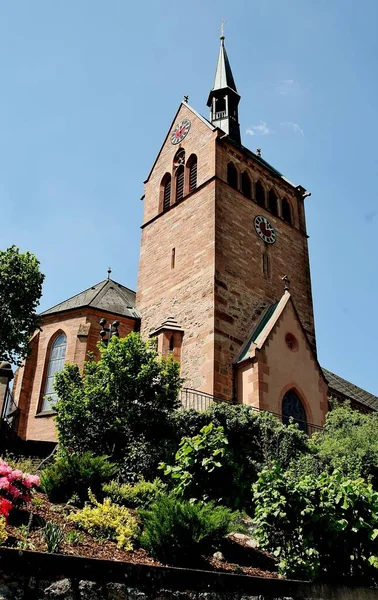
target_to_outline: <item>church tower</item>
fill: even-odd
[[[239,97],[222,35],[214,84],[209,95],[210,121],[204,118],[185,101],[181,103],[145,184],[144,209],[137,292],[137,308],[142,316],[141,331],[143,335],[158,337],[158,347],[163,354],[173,353],[181,362],[181,373],[187,387],[227,400],[235,399],[282,414],[282,394],[295,387],[305,408],[307,420],[320,424],[326,411],[326,382],[317,361],[307,237],[304,207],[305,189],[292,183],[262,158],[260,152],[253,152],[242,145],[238,117]]]

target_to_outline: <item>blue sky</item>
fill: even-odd
[[[207,117],[206,99],[212,84],[218,51],[220,19],[226,19],[226,45],[238,89],[241,94],[240,117],[244,146],[262,149],[262,156],[290,179],[313,193],[307,201],[307,220],[319,358],[322,365],[378,395],[377,351],[378,321],[375,310],[378,286],[378,201],[377,37],[378,3],[374,0],[275,0],[193,1],[184,4],[167,0],[132,3],[125,0],[67,0],[63,2],[20,0],[0,3],[0,43],[2,91],[0,98],[0,203],[2,215],[0,246],[2,250],[13,243],[36,254],[46,275],[41,310],[49,307],[105,278],[110,264],[113,278],[135,290],[142,208],[143,183],[184,93],[190,96],[190,104]]]

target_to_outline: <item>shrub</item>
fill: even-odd
[[[36,465],[34,461],[30,458],[23,456],[18,456],[11,454],[5,454],[2,460],[8,464],[13,470],[20,470],[26,473],[30,473],[34,474],[36,470]]]
[[[146,508],[154,502],[160,494],[165,492],[166,486],[158,477],[152,482],[141,480],[134,485],[128,484],[121,484],[116,481],[112,481],[109,483],[103,485],[103,491],[111,500],[117,504],[124,505],[131,508]]]
[[[188,501],[178,499],[175,494],[159,496],[156,502],[148,510],[139,510],[139,515],[142,521],[144,529],[141,539],[142,546],[158,559],[166,563],[179,564],[186,564],[198,558],[204,552],[213,551],[213,546],[225,535],[230,531],[234,520],[234,515],[227,507],[217,506],[213,503],[192,503]]]
[[[52,502],[61,502],[68,501],[75,493],[83,503],[87,498],[88,490],[89,486],[96,493],[101,493],[102,484],[110,480],[115,474],[116,470],[116,466],[108,460],[108,456],[95,456],[90,452],[86,452],[79,454],[72,452],[61,452],[56,457],[54,463],[42,471],[41,476],[41,488],[48,496]]]
[[[1,545],[8,539],[8,535],[6,529],[6,520],[4,515],[0,515],[0,545]]]
[[[332,580],[353,578],[357,582],[370,583],[376,579],[378,572],[373,568],[378,555],[378,493],[362,479],[353,480],[344,477],[336,470],[333,474],[323,473],[319,477],[311,476],[299,477],[291,471],[284,472],[277,466],[272,469],[263,469],[258,481],[253,487],[256,506],[254,521],[255,529],[254,534],[262,548],[272,552],[279,560],[279,569],[282,575],[303,578],[316,578]]]
[[[46,543],[47,551],[50,553],[58,553],[61,545],[63,541],[64,537],[63,529],[59,525],[49,521],[43,529],[43,535]]]
[[[12,469],[7,463],[0,459],[0,514],[7,518],[11,509],[15,506],[19,506],[30,501],[31,497],[31,490],[40,485],[40,480],[38,476],[25,473],[18,469]]]
[[[103,503],[99,503],[91,491],[89,491],[89,496],[90,500],[94,506],[87,505],[81,510],[76,513],[69,516],[68,519],[95,537],[116,540],[119,547],[129,551],[133,549],[133,542],[138,534],[138,525],[136,519],[126,507],[113,504],[110,498],[105,498]]]
[[[100,360],[87,362],[82,376],[77,366],[67,364],[63,371],[56,375],[55,386],[59,399],[56,406],[58,413],[56,418],[59,440],[62,447],[71,447],[79,453],[88,450],[100,454],[108,454],[121,466],[126,475],[130,477],[132,469],[137,469],[137,473],[149,478],[160,461],[165,459],[166,441],[173,439],[172,412],[179,406],[178,393],[182,382],[179,376],[179,364],[170,358],[160,358],[152,341],[143,341],[138,333],[132,333],[122,340],[114,336],[108,346],[99,345],[101,356]],[[141,455],[140,450],[134,450],[143,445],[143,460],[138,462]]]

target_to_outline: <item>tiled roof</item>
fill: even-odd
[[[251,345],[256,342],[259,335],[274,313],[279,303],[275,303],[268,306],[261,317],[257,322],[246,344],[242,348],[240,353],[237,359],[237,363],[244,361],[249,355]]]
[[[41,316],[45,316],[84,307],[90,307],[109,312],[119,315],[134,318],[139,318],[139,313],[135,310],[136,296],[135,292],[111,279],[105,279],[105,280],[70,298],[41,313]]]
[[[329,371],[326,369],[322,368],[324,375],[328,382],[330,395],[332,395],[332,390],[342,395],[351,400],[362,404],[378,412],[378,397],[355,385]]]

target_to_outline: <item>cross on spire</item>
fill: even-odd
[[[227,21],[223,19],[221,19],[220,31],[221,33],[220,39],[223,40],[225,39],[224,32],[224,26]]]
[[[107,277],[108,281],[110,279],[110,275],[112,271],[110,267],[109,267],[107,271],[108,275]]]
[[[290,280],[288,276],[286,275],[285,274],[282,278],[282,282],[283,280],[285,284],[284,287],[285,292],[290,290]]]

